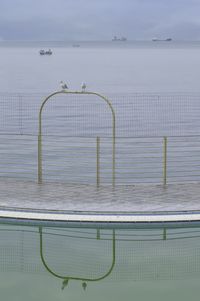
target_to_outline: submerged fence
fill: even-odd
[[[128,184],[146,183],[163,184],[187,181],[200,181],[200,95],[195,94],[173,95],[168,94],[158,95],[134,94],[130,95],[107,95],[115,113],[114,168],[114,184]],[[99,100],[98,95],[88,95],[82,93],[69,95],[55,95],[43,109],[42,124],[42,181],[56,181],[60,182],[104,185],[113,183],[113,120],[112,112],[105,103]],[[0,177],[27,179],[37,181],[38,173],[38,116],[44,96],[37,94],[1,94],[0,99]]]

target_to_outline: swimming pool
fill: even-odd
[[[200,225],[190,223],[180,227],[158,224],[155,229],[146,224],[137,224],[124,227],[119,224],[101,224],[75,225],[71,223],[56,227],[54,223],[41,223],[33,224],[29,221],[26,225],[11,223],[0,223],[0,282],[1,296],[3,300],[88,300],[133,300],[133,296],[138,300],[188,300],[198,300],[199,292],[200,266]]]

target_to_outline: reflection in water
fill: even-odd
[[[85,291],[88,283],[85,283],[91,281],[89,282],[99,281],[104,279],[110,275],[113,270],[115,263],[115,230],[112,231],[112,262],[111,266],[108,271],[103,275],[99,277],[93,278],[87,278],[76,276],[68,276],[70,275],[63,276],[56,273],[50,268],[45,259],[43,245],[43,234],[42,227],[39,228],[40,236],[40,252],[41,260],[44,266],[48,272],[57,278],[64,279],[62,285],[62,291],[68,284],[70,279],[71,280],[75,280],[82,281],[82,286]],[[97,239],[100,239],[100,233],[98,228],[97,231]]]
[[[200,276],[200,228],[162,228],[152,229],[148,227],[139,229],[101,228],[66,228],[4,225],[0,225],[0,289],[5,301],[14,299],[16,291],[25,294],[18,300],[56,300],[65,300],[68,293],[68,300],[122,300],[122,295],[125,300],[132,300],[133,292],[137,300],[162,300],[187,300],[189,292],[193,293],[190,300],[197,300],[200,290],[199,286]],[[33,288],[31,296],[27,296],[26,285]],[[12,284],[10,286],[10,280],[5,283],[8,273]],[[26,275],[26,279],[22,281],[22,275]]]

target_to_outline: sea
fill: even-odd
[[[27,92],[50,92],[60,88],[59,83],[62,80],[66,82],[70,89],[80,89],[81,83],[85,82],[89,90],[93,90],[106,93],[154,92],[199,92],[200,62],[200,42],[154,42],[150,41],[144,42],[109,42],[29,42],[0,42],[0,92],[18,92],[22,93]],[[53,52],[53,56],[40,56],[38,52],[42,49],[48,50],[50,48]]]
[[[96,92],[108,98],[115,112],[116,160],[117,184],[153,183],[163,183],[163,177],[163,146],[166,136],[168,140],[167,153],[168,181],[199,181],[200,177],[199,167],[200,163],[199,153],[200,141],[200,88],[199,84],[200,72],[200,42],[155,42],[151,41],[143,42],[57,42],[8,42],[0,42],[0,109],[1,159],[1,168],[0,177],[17,177],[26,179],[37,180],[37,153],[38,117],[40,107],[46,96],[53,92],[61,90],[60,81],[64,81],[71,91],[81,91],[82,82],[86,83],[86,91]],[[113,116],[109,106],[97,96],[79,95],[71,95],[67,96],[54,96],[45,106],[42,116],[42,134],[46,136],[43,146],[44,171],[47,180],[84,183],[88,184],[96,182],[96,138],[100,137],[100,157],[101,179],[103,183],[109,184],[112,178]],[[39,55],[41,49],[52,49],[52,55]]]

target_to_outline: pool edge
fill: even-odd
[[[135,226],[140,225],[150,225],[154,226],[162,224],[169,225],[177,225],[175,226],[185,225],[190,223],[195,224],[200,224],[200,211],[191,211],[157,212],[96,212],[66,211],[34,210],[28,209],[12,208],[0,207],[0,222],[7,223],[39,224],[60,225],[67,225],[71,224],[76,225],[104,225],[102,224],[111,225],[130,225]]]

